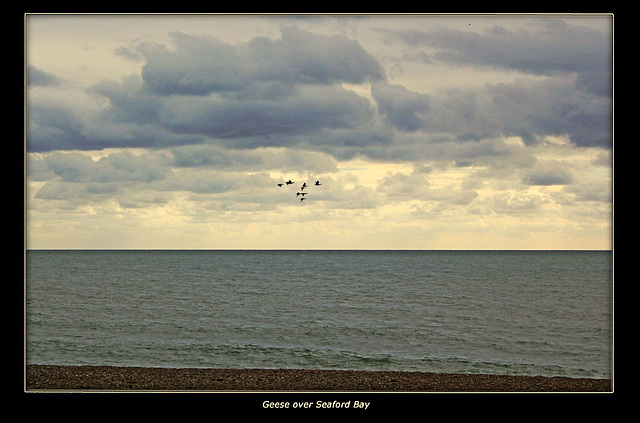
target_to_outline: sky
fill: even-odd
[[[605,15],[30,15],[26,16],[26,248],[229,249],[612,249],[613,49],[612,16]],[[297,195],[305,181],[309,186],[302,202]],[[277,186],[291,179],[295,184]]]

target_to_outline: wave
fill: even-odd
[[[487,374],[501,374],[535,376],[555,376],[609,378],[609,373],[574,366],[476,359],[462,356],[430,356],[414,357],[382,352],[369,352],[328,348],[316,348],[301,346],[286,346],[246,343],[219,343],[177,344],[163,347],[150,343],[129,348],[114,345],[109,348],[96,346],[83,348],[61,340],[35,341],[31,349],[31,354],[27,354],[27,364],[72,364],[138,366],[180,368],[188,367],[201,368],[263,368],[355,370],[383,371],[413,371],[438,373]],[[83,351],[81,361],[68,359],[70,351]],[[60,352],[58,358],[38,352],[53,349]]]

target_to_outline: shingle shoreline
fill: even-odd
[[[285,369],[222,369],[95,366],[27,365],[25,377],[25,391],[69,390],[74,391],[162,391],[166,390],[179,391],[319,391],[448,392],[612,392],[612,381],[608,379],[470,374],[448,374],[417,372]]]

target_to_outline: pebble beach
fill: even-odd
[[[449,374],[418,372],[282,369],[213,369],[191,368],[160,368],[96,366],[27,365],[25,376],[25,392],[50,391],[269,391],[340,391],[413,392],[612,392],[612,381],[608,379],[470,374]]]

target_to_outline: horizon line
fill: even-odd
[[[409,248],[405,249],[397,248],[75,248],[24,248],[24,251],[613,251],[613,248],[580,249],[570,248],[525,248],[521,249],[505,248],[485,248],[481,249],[457,248],[443,248],[423,249]]]

